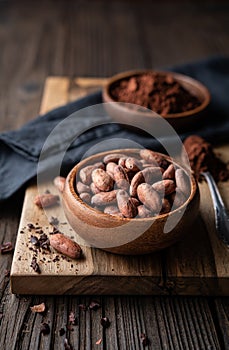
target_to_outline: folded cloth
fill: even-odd
[[[0,136],[0,201],[5,200],[18,190],[25,183],[36,175],[38,162],[41,151],[44,144],[51,131],[63,120],[74,112],[78,111],[86,107],[101,103],[103,98],[100,91],[56,109],[40,117],[40,116],[25,125],[19,130],[2,133]],[[205,138],[210,142],[223,142],[228,140],[229,130],[229,101],[228,97],[229,85],[229,58],[223,57],[214,57],[205,60],[174,67],[169,70],[188,75],[202,82],[209,88],[212,98],[209,108],[208,121],[205,126],[200,128],[196,127],[195,133]],[[109,123],[109,116],[105,117],[103,125],[95,126],[96,117],[91,116],[88,118],[76,117],[75,125],[78,130],[87,130],[84,134],[80,135],[72,144],[67,151],[63,163],[63,169],[67,170],[78,161],[80,160],[82,156],[94,143],[107,138],[121,138],[133,140],[143,146],[160,150],[160,144],[154,139],[148,135],[124,128],[121,125]],[[51,163],[48,161],[44,162],[43,170],[47,170]],[[190,133],[180,134],[182,140]],[[56,155],[51,152],[50,155],[54,160]]]

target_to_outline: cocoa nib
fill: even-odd
[[[41,249],[42,248],[48,250],[50,250],[50,242],[47,235],[43,233],[40,237],[39,240]]]
[[[0,246],[0,248],[1,254],[5,254],[13,251],[13,247],[11,242],[4,242],[6,243],[2,243]]]
[[[9,277],[10,275],[10,270],[5,270],[4,275],[6,276],[4,277]]]
[[[35,227],[32,223],[28,223],[27,226],[29,229],[35,229]]]
[[[42,234],[39,239],[40,243],[41,242],[47,241],[48,237],[45,233],[42,233]]]
[[[98,301],[94,300],[92,300],[89,305],[89,309],[92,310],[96,311],[97,310],[101,307],[100,303]]]
[[[144,347],[148,346],[150,344],[148,336],[144,333],[141,333],[140,337],[141,341],[141,342],[143,346]]]
[[[50,332],[50,328],[48,324],[47,323],[43,323],[41,324],[40,333],[42,333],[44,335],[48,335]]]
[[[52,216],[49,222],[50,224],[54,226],[58,226],[59,222],[58,218],[56,217],[54,217]]]
[[[30,230],[34,230],[35,228],[35,226],[31,223],[29,222],[27,225],[27,226]]]
[[[56,262],[60,261],[60,257],[58,255],[51,261]]]
[[[101,318],[101,321],[100,322],[103,328],[108,328],[110,325],[111,324],[109,319],[107,318],[109,317],[105,317]]]
[[[43,234],[45,232],[41,229],[36,229],[35,233],[36,232],[38,234]]]
[[[31,235],[30,239],[30,243],[31,243],[36,246],[40,246],[40,244],[38,238],[35,236]]]
[[[76,325],[77,324],[74,312],[72,310],[69,315],[69,324],[74,325]]]
[[[62,327],[59,331],[59,335],[62,336],[65,334],[65,329],[63,328]]]
[[[102,342],[102,338],[101,338],[96,341],[96,345],[100,345]]]
[[[85,304],[79,304],[78,306],[80,310],[86,311],[87,309],[87,308]]]
[[[37,247],[40,248],[47,250],[51,251],[50,250],[50,242],[47,235],[43,233],[42,233],[40,237],[39,236],[39,240],[37,236],[35,236],[31,235],[30,239],[30,243],[31,243]]]
[[[42,304],[32,306],[31,308],[30,306],[31,311],[37,313],[43,313],[45,311],[46,307],[44,303],[40,303]]]
[[[61,233],[57,227],[55,226],[53,226],[53,228],[52,232],[49,232],[50,235],[53,234]]]
[[[37,262],[37,258],[35,257],[33,257],[31,263],[31,265],[30,265],[33,269],[35,272],[40,274],[41,272],[40,268]]]
[[[72,348],[71,343],[70,345],[67,338],[65,338],[64,343],[64,348],[67,350],[73,350],[73,346]]]

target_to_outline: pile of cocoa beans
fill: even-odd
[[[189,178],[185,171],[167,160],[166,158],[148,149],[142,149],[138,153],[129,155],[124,153],[112,153],[108,154],[99,162],[94,163],[81,168],[77,175],[76,184],[76,192],[82,200],[94,208],[108,214],[118,216],[124,218],[144,218],[151,217],[170,212],[171,208],[175,209],[181,206],[188,198],[190,194],[191,187]]]

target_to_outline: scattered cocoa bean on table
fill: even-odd
[[[55,177],[53,182],[55,186],[59,191],[60,192],[62,193],[64,189],[66,179],[64,177],[58,176],[56,178]]]
[[[78,259],[81,257],[82,253],[81,247],[74,241],[69,238],[66,236],[60,233],[56,233],[58,234],[51,235],[49,239],[50,240],[50,244],[54,249],[70,258],[74,259]]]
[[[1,254],[5,254],[9,253],[13,251],[13,247],[12,242],[4,242],[6,243],[2,243],[0,246],[0,250]]]
[[[34,204],[38,206],[39,208],[43,208],[50,207],[56,205],[59,201],[59,196],[51,194],[52,193],[44,193],[46,194],[38,195],[36,196],[34,200]]]

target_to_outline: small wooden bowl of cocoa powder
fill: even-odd
[[[190,77],[178,73],[147,70],[142,70],[138,71],[130,71],[118,74],[109,79],[103,90],[103,102],[120,102],[117,104],[108,104],[106,107],[109,114],[113,120],[119,123],[123,123],[129,126],[135,126],[139,127],[141,125],[148,129],[153,126],[153,121],[156,113],[168,121],[177,132],[182,132],[196,128],[196,123],[203,123],[205,114],[210,101],[210,94],[207,88],[200,82]],[[126,105],[128,103],[133,105]]]
[[[145,254],[168,247],[184,236],[189,232],[198,213],[199,203],[199,193],[198,186],[193,176],[189,177],[183,167],[176,163],[169,157],[151,150],[129,149],[120,149],[96,154],[81,161],[71,170],[66,180],[63,195],[63,205],[66,216],[71,226],[76,232],[88,245],[118,254],[133,255]],[[168,227],[168,223],[173,226]]]

